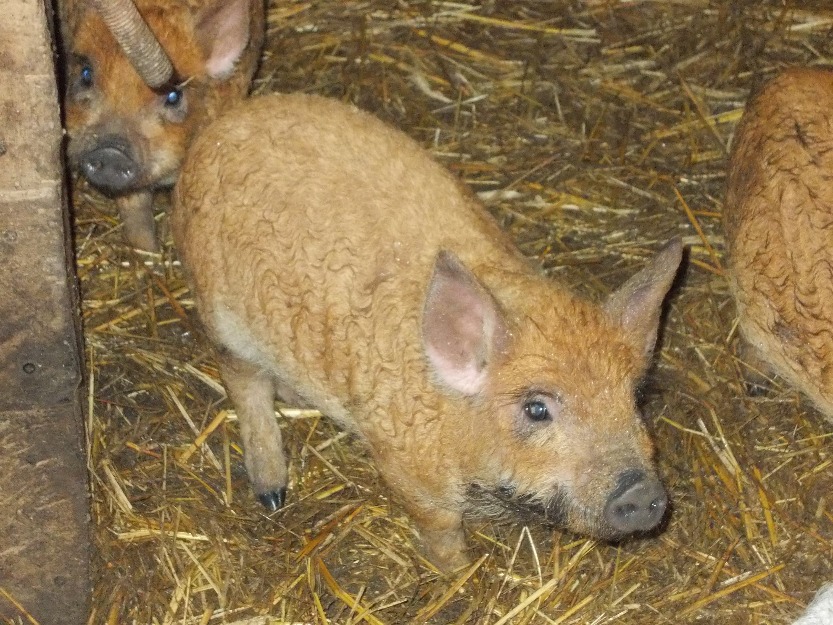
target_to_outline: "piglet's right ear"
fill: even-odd
[[[423,314],[422,329],[424,348],[430,364],[440,383],[465,395],[474,395],[482,390],[487,378],[490,364],[505,346],[508,336],[502,312],[492,296],[454,254],[448,251],[440,251],[437,256],[429,285]]]
[[[207,56],[206,63],[206,71],[212,78],[223,80],[227,78],[233,73],[235,65],[250,42],[250,10],[251,2],[260,2],[264,0],[219,0],[206,9],[199,19],[197,29],[199,41]]]

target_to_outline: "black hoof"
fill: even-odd
[[[283,507],[286,494],[286,488],[280,488],[279,490],[258,495],[258,498],[263,506],[270,512],[274,512]]]
[[[746,394],[752,397],[762,397],[771,393],[772,387],[771,383],[763,379],[759,380],[758,379],[752,380],[748,379],[744,381],[744,383]]]

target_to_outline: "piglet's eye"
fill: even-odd
[[[172,108],[180,105],[183,99],[183,92],[179,89],[174,89],[165,94],[165,105]]]
[[[538,422],[549,420],[551,419],[550,413],[545,403],[540,400],[532,400],[525,403],[523,407],[524,414],[531,420]]]
[[[81,68],[79,75],[80,84],[85,87],[91,87],[93,83],[94,72],[91,66],[86,62]]]

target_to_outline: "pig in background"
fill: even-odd
[[[749,380],[752,385],[763,384],[769,374],[776,374],[804,393],[827,418],[833,420],[833,106],[833,72],[794,68],[779,75],[750,100],[743,119],[737,129],[730,158],[724,214],[730,287],[738,308],[742,358],[750,365]],[[822,590],[795,625],[833,625],[833,586]]]
[[[174,185],[185,151],[195,132],[218,114],[225,107],[246,96],[263,46],[265,23],[263,0],[134,0],[89,0],[63,0],[59,6],[66,64],[65,118],[69,137],[68,154],[71,166],[102,192],[115,198],[128,244],[140,249],[158,250],[153,211],[153,192]]]
[[[682,249],[677,239],[599,307],[546,278],[525,259],[468,191],[406,136],[358,110],[316,96],[276,95],[251,99],[214,122],[193,144],[175,189],[172,221],[175,243],[190,277],[199,314],[219,353],[222,376],[238,414],[247,467],[256,495],[272,510],[283,505],[288,471],[273,407],[276,393],[288,402],[313,406],[365,440],[383,477],[406,505],[434,562],[447,570],[467,562],[462,517],[505,500],[509,507],[530,507],[572,530],[610,539],[654,529],[664,517],[668,500],[653,463],[653,446],[634,401],[634,390],[651,363],[663,300],[678,270]]]
[[[752,98],[737,130],[730,159],[724,215],[730,287],[737,305],[742,342],[741,355],[759,379],[775,372],[809,397],[824,415],[833,420],[833,105],[833,73],[816,70],[794,69],[779,75]]]

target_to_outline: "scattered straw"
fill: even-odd
[[[315,410],[279,404],[276,409],[291,467],[286,508],[271,515],[258,505],[245,476],[236,415],[224,392],[212,350],[205,345],[170,237],[166,212],[159,212],[163,254],[142,255],[125,248],[112,203],[79,184],[74,193],[75,230],[87,353],[87,416],[97,573],[92,624],[262,625],[426,622],[431,625],[644,625],[648,623],[787,624],[833,571],[833,458],[830,425],[782,382],[758,398],[745,396],[741,376],[747,368],[734,351],[736,320],[725,279],[721,217],[726,154],[750,90],[788,64],[833,65],[832,12],[824,1],[691,0],[511,2],[289,2],[277,0],[269,8],[268,43],[254,91],[300,91],[324,94],[354,103],[409,133],[470,186],[525,252],[550,275],[599,300],[638,269],[665,240],[680,235],[689,248],[688,270],[669,308],[660,354],[646,390],[644,413],[658,447],[658,462],[674,507],[662,534],[611,545],[542,526],[472,520],[467,527],[473,565],[444,578],[425,560],[413,524],[381,481],[366,450]]]

